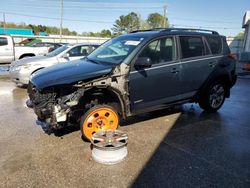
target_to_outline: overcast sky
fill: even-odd
[[[212,0],[208,1],[196,0],[153,0],[128,0],[124,1],[120,0],[64,0],[64,19],[63,26],[80,33],[84,32],[93,31],[95,32],[104,29],[110,29],[117,18],[121,15],[125,15],[132,11],[137,12],[144,20],[149,13],[157,12],[163,14],[163,6],[167,4],[167,14],[170,24],[176,27],[200,27],[219,31],[222,34],[228,36],[234,36],[243,29],[241,29],[243,16],[246,11],[250,9],[250,0]],[[24,22],[26,23],[46,25],[59,27],[60,23],[60,8],[61,0],[0,0],[0,21],[3,21],[3,12],[5,12],[6,22],[13,22],[17,23]]]

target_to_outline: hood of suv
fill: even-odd
[[[48,87],[53,86],[66,84],[70,84],[79,81],[89,79],[101,76],[110,73],[115,65],[101,64],[94,63],[90,61],[88,61],[84,59],[85,60],[78,60],[65,63],[58,64],[41,70],[32,75],[31,80],[32,83],[37,89],[41,90]]]

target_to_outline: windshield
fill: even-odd
[[[62,46],[53,51],[47,54],[47,57],[53,57],[59,54],[69,48],[69,46]]]
[[[132,36],[125,35],[127,36],[121,36],[110,40],[102,45],[90,54],[87,58],[93,61],[97,62],[110,63],[115,64],[119,64],[135,49],[137,45],[139,45],[144,38]]]

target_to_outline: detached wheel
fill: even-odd
[[[81,118],[80,126],[82,134],[84,140],[89,141],[93,134],[100,131],[109,130],[115,130],[118,128],[119,122],[119,116],[117,112],[112,106],[108,105],[96,105],[88,110]]]
[[[217,111],[223,104],[225,100],[226,87],[225,86],[222,82],[218,81],[215,81],[210,84],[203,94],[199,103],[200,107],[206,111],[213,112]]]

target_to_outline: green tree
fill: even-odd
[[[150,27],[148,23],[146,23],[148,22],[142,19],[140,21],[141,26],[140,27],[141,30],[146,30],[150,29]]]
[[[93,32],[89,32],[89,36],[92,37],[96,37],[97,35],[97,34]]]
[[[242,32],[238,33],[235,37],[235,39],[242,40],[244,39],[244,32]]]
[[[150,28],[160,28],[165,26],[163,26],[164,22],[164,16],[160,15],[162,14],[156,13],[152,13],[148,15],[147,22]],[[169,24],[167,18],[166,21],[166,27],[169,27]]]
[[[123,16],[125,15],[120,16],[119,19],[116,20],[113,28],[111,29],[113,30],[115,34],[120,34],[130,32],[135,30],[139,30],[140,28],[140,19],[139,15],[134,12],[132,12],[127,15]]]
[[[100,37],[103,37],[110,38],[112,35],[111,31],[107,29],[108,30],[103,29],[100,33]]]

